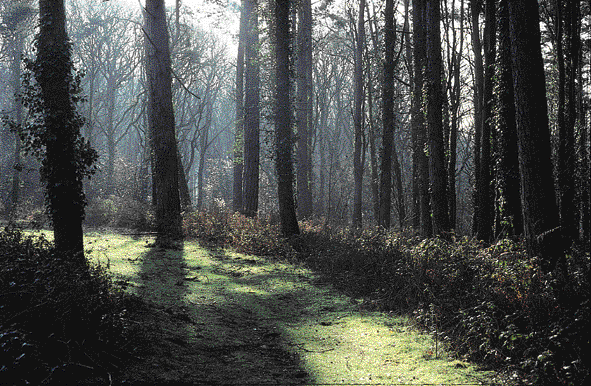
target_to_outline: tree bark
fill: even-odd
[[[512,70],[514,87],[519,150],[524,228],[527,249],[529,256],[539,256],[544,271],[550,271],[554,269],[558,260],[564,256],[564,252],[552,173],[550,135],[547,112],[545,80],[541,50],[538,5],[537,0],[509,0],[509,7],[512,65]]]
[[[484,79],[482,99],[482,115],[480,143],[480,154],[481,158],[479,164],[480,168],[479,177],[476,184],[476,193],[478,197],[476,210],[477,222],[476,237],[481,240],[488,241],[492,241],[494,218],[494,198],[492,192],[492,159],[491,155],[492,141],[492,137],[491,124],[493,116],[493,86],[495,66],[496,48],[496,9],[495,4],[496,0],[486,0],[485,13],[484,48]]]
[[[233,211],[240,212],[243,208],[243,180],[244,158],[244,60],[246,25],[245,0],[243,0],[240,15],[240,24],[236,71],[236,103],[235,136],[233,152]]]
[[[558,168],[559,207],[562,233],[568,243],[578,240],[578,217],[576,211],[575,176],[573,172],[576,168],[575,160],[576,156],[574,129],[576,121],[576,80],[579,67],[579,25],[578,15],[581,1],[569,0],[565,2],[557,1],[555,5],[557,12],[556,16],[557,30],[557,58],[559,70],[559,106],[558,129],[559,133]],[[566,46],[566,53],[563,52],[562,46]],[[563,6],[565,11],[563,16]]]
[[[290,0],[275,0],[275,37],[276,43],[275,52],[276,80],[275,91],[276,107],[275,116],[276,146],[276,166],[278,178],[278,198],[282,232],[284,236],[291,236],[299,233],[299,227],[297,222],[293,192],[293,167],[291,158],[292,148],[291,119],[292,113],[290,99],[290,84],[289,65],[290,61],[289,54],[290,47],[289,18]]]
[[[298,104],[297,115],[297,152],[298,156],[297,169],[298,214],[301,219],[309,218],[312,214],[312,163],[310,150],[312,129],[312,105],[313,101],[311,67],[312,69],[312,9],[310,0],[300,0],[298,7],[298,21],[297,44],[298,51],[297,62],[297,100]]]
[[[153,162],[153,182],[155,197],[155,214],[157,237],[156,244],[165,246],[171,240],[182,238],[181,213],[179,190],[178,154],[175,130],[175,120],[172,101],[172,78],[168,31],[163,0],[147,0],[144,14],[146,39],[145,43],[146,55],[146,69],[148,93],[148,130],[150,134]]]
[[[244,109],[245,113],[244,122],[244,159],[243,182],[243,213],[247,216],[252,217],[256,216],[258,211],[259,181],[260,143],[259,133],[260,117],[260,98],[259,94],[260,82],[259,68],[258,7],[257,0],[245,0],[245,8],[247,22],[245,48],[245,99]]]
[[[426,18],[425,14],[426,6],[426,0],[413,0],[413,37],[414,47],[413,51],[414,63],[414,77],[412,111],[412,116],[411,120],[413,135],[413,166],[417,171],[413,182],[415,187],[419,194],[419,200],[420,212],[419,214],[421,233],[424,237],[430,237],[433,232],[429,191],[429,162],[425,152],[425,147],[427,139],[424,110],[423,109],[424,83],[426,64]]]
[[[472,43],[474,54],[474,75],[475,79],[474,92],[474,176],[473,208],[472,234],[476,235],[480,226],[479,222],[480,218],[481,194],[480,196],[481,189],[477,188],[482,185],[481,169],[482,128],[484,84],[484,69],[482,53],[482,46],[480,38],[479,17],[481,10],[481,1],[473,0],[471,4],[472,39]]]
[[[441,43],[440,36],[440,5],[439,0],[428,0],[426,6],[426,18],[427,32],[426,37],[427,65],[426,69],[427,111],[427,119],[429,143],[429,166],[431,186],[431,202],[433,213],[433,226],[435,235],[443,235],[449,232],[449,217],[447,201],[447,181],[446,177],[443,130],[442,99],[442,85],[441,81],[442,73]]]
[[[354,228],[362,228],[362,204],[363,182],[363,165],[362,161],[363,141],[363,102],[364,98],[363,91],[363,50],[365,39],[365,24],[364,20],[365,6],[365,0],[360,0],[359,7],[359,11],[355,49],[354,89],[354,146],[353,163],[354,185],[354,196],[353,205],[352,224]]]
[[[497,213],[496,228],[495,234],[497,237],[516,236],[523,234],[523,224],[519,175],[518,144],[515,116],[515,105],[511,64],[511,43],[509,33],[508,0],[501,0],[499,6],[499,35],[498,68],[497,76],[498,84],[496,93],[498,150],[496,196]]]
[[[386,0],[384,15],[385,19],[384,38],[385,51],[383,89],[382,99],[383,103],[382,113],[383,127],[381,159],[380,194],[380,202],[379,225],[385,228],[390,228],[391,222],[391,213],[392,171],[392,162],[394,123],[394,72],[395,68],[394,57],[394,53],[396,33],[394,26],[394,0]]]
[[[55,247],[58,251],[73,253],[81,263],[85,263],[83,244],[82,222],[84,214],[84,195],[82,187],[82,177],[77,165],[78,156],[76,146],[80,133],[80,125],[75,124],[76,118],[75,104],[71,97],[72,75],[71,48],[66,30],[66,21],[64,1],[39,0],[40,21],[37,42],[37,53],[36,64],[39,70],[36,76],[44,106],[44,121],[47,135],[45,139],[46,157],[42,165],[42,171],[46,184],[46,190],[54,232]]]

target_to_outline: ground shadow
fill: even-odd
[[[148,348],[140,354],[140,360],[126,371],[127,384],[206,384],[210,385],[281,384],[298,384],[306,382],[309,378],[301,366],[298,354],[286,349],[276,322],[269,319],[264,310],[252,305],[260,302],[260,294],[239,291],[234,283],[237,273],[216,261],[217,252],[196,248],[192,249],[185,245],[179,249],[147,248],[141,259],[137,294],[148,303],[149,309],[140,322],[148,326],[151,336],[146,337]],[[199,258],[187,259],[188,254],[202,254]]]

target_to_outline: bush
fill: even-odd
[[[86,208],[85,225],[93,227],[112,227],[142,230],[148,230],[152,226],[153,218],[149,205],[133,199],[122,198],[115,196],[111,196],[107,198],[97,198],[92,200]]]
[[[58,254],[50,243],[42,238],[35,239],[26,237],[17,229],[5,229],[0,235],[0,347],[0,372],[2,379],[14,379],[16,384],[58,383],[59,376],[71,376],[75,373],[80,377],[103,376],[113,369],[118,359],[111,354],[119,352],[127,343],[126,335],[128,328],[125,316],[129,302],[123,294],[113,286],[108,276],[101,266],[82,266],[67,256]]]
[[[231,247],[239,252],[250,253],[261,256],[292,256],[293,248],[282,239],[278,224],[272,224],[267,220],[259,218],[250,218],[237,213],[218,212],[210,213],[196,211],[187,213],[183,217],[183,226],[184,234],[188,237],[196,238],[205,243]]]

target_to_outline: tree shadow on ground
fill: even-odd
[[[259,306],[264,295],[257,286],[246,287],[235,282],[240,277],[234,265],[219,263],[224,253],[185,245],[177,250],[156,248],[147,249],[141,258],[137,293],[149,306],[138,322],[150,327],[144,339],[149,343],[140,356],[140,360],[125,371],[124,378],[126,384],[194,384],[223,385],[300,384],[310,379],[301,366],[298,355],[287,349],[277,321],[270,318],[268,307]]]

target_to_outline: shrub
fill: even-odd
[[[115,196],[111,196],[107,198],[96,198],[92,200],[86,208],[85,225],[93,227],[104,227],[108,226],[122,228],[141,230],[149,230],[153,222],[153,217],[149,205],[133,199],[123,198]]]
[[[111,353],[118,352],[126,343],[127,322],[125,318],[128,302],[121,291],[114,287],[105,271],[99,266],[81,266],[68,257],[57,253],[49,242],[42,238],[28,238],[16,229],[5,229],[0,235],[0,342],[1,350],[0,370],[3,379],[13,379],[18,384],[23,384],[56,381],[58,373],[64,375],[76,370],[82,377],[103,375],[115,367],[115,358]]]
[[[419,323],[429,329],[435,326],[436,337],[459,355],[495,369],[509,369],[525,383],[578,385],[589,381],[590,364],[587,353],[590,341],[591,317],[589,298],[591,285],[589,281],[590,263],[588,252],[574,251],[567,258],[568,281],[565,286],[553,275],[542,272],[537,261],[527,256],[522,242],[501,240],[489,246],[472,239],[452,237],[448,240],[437,238],[423,239],[409,230],[398,232],[369,227],[361,231],[309,222],[299,223],[303,234],[288,240],[280,237],[278,227],[260,219],[251,219],[235,214],[193,213],[185,217],[185,234],[207,241],[234,247],[241,251],[256,254],[296,258],[324,274],[336,287],[353,296],[364,298],[364,306],[379,310],[413,314]]]
[[[239,252],[250,253],[262,256],[289,256],[293,254],[293,249],[281,236],[279,226],[275,224],[271,224],[269,220],[258,218],[250,218],[237,213],[219,212],[208,213],[199,211],[187,213],[183,216],[183,224],[184,234],[188,237],[196,238],[205,243],[232,247]]]

